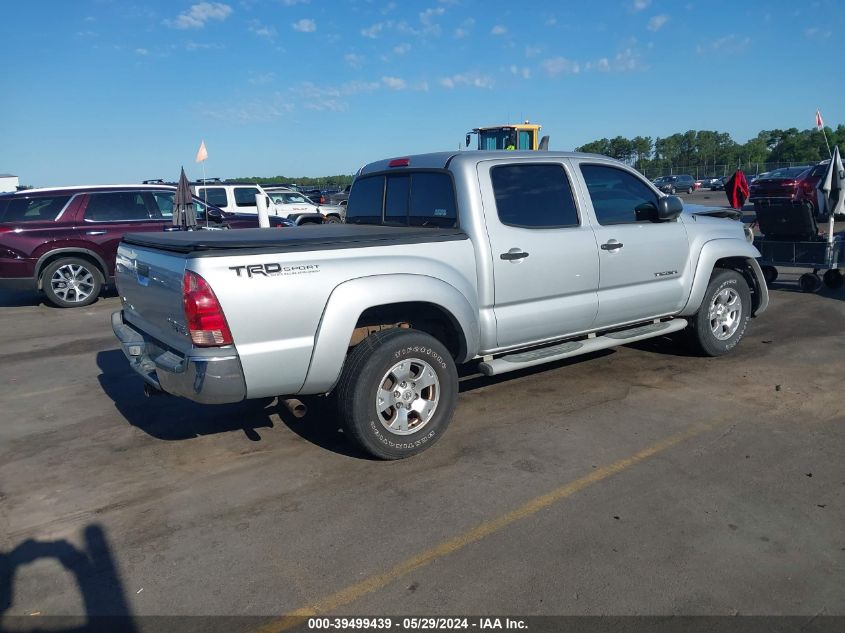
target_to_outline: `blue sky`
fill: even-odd
[[[193,157],[202,138],[208,147],[207,176],[315,176],[354,172],[364,163],[394,155],[456,149],[469,128],[528,119],[542,124],[553,149],[569,149],[596,138],[637,135],[660,136],[690,129],[717,129],[742,142],[762,129],[813,126],[816,107],[820,108],[827,124],[845,123],[845,49],[835,35],[845,32],[845,13],[839,0],[809,2],[624,0],[536,2],[453,0],[404,1],[396,0],[223,0],[219,2],[83,0],[51,1],[4,2],[4,30],[0,45],[7,72],[0,104],[0,172],[19,174],[22,183],[37,185],[128,182],[149,178],[177,179],[181,164],[193,178],[202,174]]]

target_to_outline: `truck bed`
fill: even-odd
[[[185,253],[189,257],[227,253],[237,250],[284,252],[350,248],[452,241],[469,239],[461,229],[417,227],[397,227],[369,225],[327,224],[278,229],[246,229],[223,231],[189,231],[150,233],[131,233],[124,236],[123,241],[128,244],[172,252]]]

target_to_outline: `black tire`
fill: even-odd
[[[773,266],[763,266],[762,271],[764,278],[767,284],[771,284],[777,280],[779,274],[777,269]]]
[[[675,188],[674,187],[670,187],[669,192],[670,195],[674,195],[676,192]]]
[[[844,280],[841,272],[837,269],[829,269],[823,276],[823,283],[829,288],[835,290],[841,288]]]
[[[799,277],[798,284],[801,292],[808,293],[816,293],[821,287],[822,281],[818,274],[814,273],[805,273]]]
[[[374,333],[357,345],[346,359],[337,388],[337,402],[344,429],[348,436],[366,452],[378,458],[388,460],[401,459],[420,453],[436,442],[445,431],[454,413],[458,391],[458,377],[454,361],[444,345],[430,335],[415,330],[397,328]],[[416,411],[404,406],[407,431],[402,433],[401,428],[391,429],[390,424],[401,425],[402,404],[409,393],[409,403],[436,402],[428,420],[421,419]],[[424,371],[405,382],[393,382],[393,370],[405,363]],[[435,384],[416,392],[415,382],[430,370],[434,372]],[[387,385],[389,402],[379,400],[379,390]],[[390,403],[399,400],[399,409]],[[394,393],[404,393],[396,399]],[[419,426],[417,430],[409,427],[415,425]]]
[[[60,308],[86,307],[96,301],[102,289],[103,281],[102,275],[98,267],[88,260],[76,257],[68,257],[55,260],[44,268],[41,275],[41,286],[47,300],[53,305]]]
[[[691,341],[695,349],[706,356],[718,356],[726,354],[738,344],[745,332],[751,313],[752,303],[748,285],[744,277],[734,270],[716,269],[712,275],[699,310],[692,318],[690,330]],[[723,301],[725,291],[739,302],[739,312],[735,313],[736,304],[732,303],[726,305]],[[717,306],[717,302],[725,306],[724,311],[712,320],[710,309]],[[722,316],[730,322],[721,323]],[[721,328],[721,332],[718,336],[715,330]]]
[[[329,216],[325,216],[323,222],[326,223],[341,223],[342,221],[338,216],[332,215],[327,215]]]
[[[693,193],[693,189],[691,186],[689,189],[688,187],[687,194],[691,194]]]

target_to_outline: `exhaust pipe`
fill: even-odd
[[[307,413],[307,406],[299,400],[294,398],[282,399],[281,401],[287,409],[295,418],[300,419],[304,417]]]

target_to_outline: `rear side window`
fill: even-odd
[[[356,179],[351,192],[347,212],[347,223],[450,228],[458,227],[457,210],[451,176],[442,172],[412,172],[385,176],[381,175]]]
[[[85,219],[89,221],[104,222],[111,222],[145,220],[150,220],[150,214],[142,192],[109,192],[107,193],[97,193],[89,194],[89,198],[85,213]]]
[[[67,196],[39,197],[35,198],[18,198],[10,199],[7,204],[0,202],[0,222],[25,222],[52,221],[56,219],[61,211],[71,198]]]
[[[580,168],[586,184],[598,222],[602,225],[609,225],[655,221],[657,208],[657,196],[651,188],[634,175],[624,170],[609,166],[582,164]]]
[[[252,187],[236,187],[234,190],[235,205],[239,207],[256,207],[256,200],[255,196],[259,193],[259,189]]]
[[[579,225],[579,219],[569,180],[562,165],[544,164],[499,165],[491,170],[491,177],[499,219],[505,225],[527,228],[555,228],[574,227]]]
[[[228,202],[225,188],[220,187],[208,188],[202,188],[198,189],[198,196],[204,200],[207,198],[208,204],[219,207],[224,208],[228,205]]]

